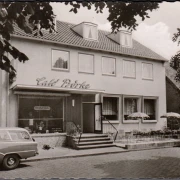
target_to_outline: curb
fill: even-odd
[[[21,162],[31,162],[40,161],[51,160],[58,159],[73,158],[83,157],[94,156],[109,154],[112,154],[125,153],[136,151],[142,151],[146,150],[159,149],[170,148],[174,148],[171,146],[172,147],[168,146],[167,146],[165,147],[159,147],[144,149],[136,149],[130,150],[120,151],[108,152],[104,152],[89,154],[73,155],[68,155],[56,157],[49,157],[41,158],[31,159],[25,160],[21,160]]]

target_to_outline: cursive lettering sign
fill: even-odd
[[[54,80],[56,79],[52,79],[52,80],[48,82],[45,77],[41,78],[38,78],[36,79],[37,83],[37,85],[48,86],[55,86],[55,85],[59,80],[60,79]]]
[[[86,89],[90,88],[90,85],[88,84],[86,84],[85,80],[83,83],[79,83],[78,80],[76,80],[73,82],[69,79],[65,79],[62,81],[62,85],[61,83],[60,87],[65,88],[73,88],[82,89]],[[37,85],[42,86],[55,86],[59,81],[59,79],[53,79],[49,81],[44,77],[40,78],[38,78],[36,79],[37,83]]]
[[[88,84],[85,83],[87,82],[79,83],[78,83],[77,79],[73,84],[70,79],[64,79],[63,81],[63,85],[62,83],[61,87],[69,88],[73,88],[86,89],[90,88],[90,85]]]

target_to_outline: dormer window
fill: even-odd
[[[97,25],[96,24],[88,23],[84,23],[83,33],[83,37],[86,39],[97,40],[98,33],[97,32]]]
[[[88,22],[85,22],[81,23],[71,28],[73,29],[73,30],[85,39],[90,40],[98,40],[98,32],[97,25],[93,23]]]
[[[131,33],[123,31],[123,32],[120,33],[120,44],[123,46],[128,47],[132,47],[132,37]]]
[[[107,35],[110,39],[116,42],[123,47],[127,47],[132,48],[133,44],[132,43],[132,36],[131,32],[125,31],[120,31],[115,34],[116,33],[114,33]]]

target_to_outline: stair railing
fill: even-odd
[[[101,117],[108,122],[113,128],[114,130],[115,128],[116,133],[114,138],[114,142],[115,142],[118,134],[118,131],[116,127],[107,119],[103,116]]]

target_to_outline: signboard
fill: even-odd
[[[90,85],[85,82],[85,81],[81,83],[78,82],[78,80],[72,81],[69,79],[66,79],[62,80],[62,81],[60,85],[60,87],[65,88],[69,88],[84,89],[89,89],[90,87]],[[57,85],[57,83],[61,80],[59,79],[53,79],[49,81],[44,77],[42,78],[38,78],[36,79],[37,83],[37,85],[42,86],[53,86]]]
[[[43,110],[48,110],[52,109],[48,106],[34,106],[34,110],[40,110],[38,111]]]

